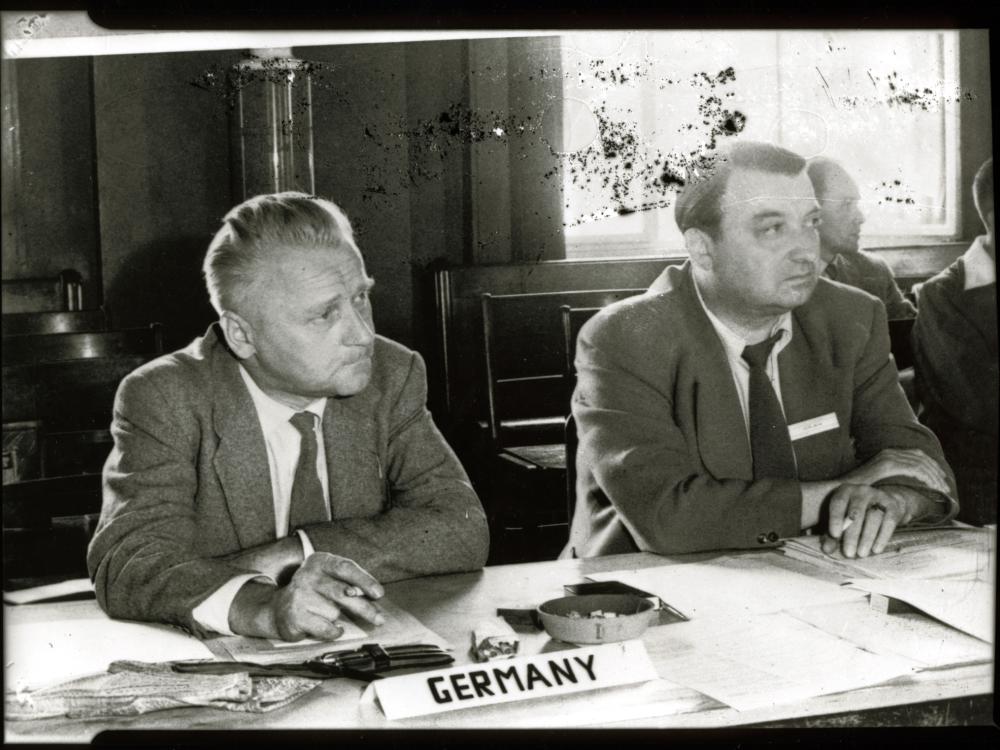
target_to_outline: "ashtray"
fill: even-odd
[[[653,603],[644,598],[629,594],[599,594],[570,596],[547,601],[537,608],[544,628],[551,637],[561,641],[577,644],[594,644],[616,642],[632,639],[641,635],[657,616]]]

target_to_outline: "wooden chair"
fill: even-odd
[[[563,428],[569,409],[563,373],[565,356],[559,308],[566,303],[599,307],[646,290],[628,289],[501,295],[483,294],[481,299],[488,444],[485,473],[488,513],[497,544],[493,545],[497,553],[514,554],[515,558],[493,558],[493,562],[513,562],[555,555],[563,537],[566,458]],[[515,544],[507,535],[516,529],[524,543],[524,553],[510,553]]]
[[[41,475],[45,477],[100,471],[112,445],[109,427],[116,390],[122,378],[137,367],[162,353],[163,349],[161,327],[155,324],[148,328],[98,332],[14,336],[4,339],[3,368],[3,412],[5,422],[37,420],[41,422],[40,453]]]
[[[66,269],[53,278],[3,279],[2,284],[2,307],[5,314],[38,312],[42,311],[81,310],[83,306],[82,293],[82,275],[73,269]]]
[[[98,309],[67,311],[48,311],[28,313],[6,313],[2,315],[2,337],[20,335],[69,333],[107,330],[108,326],[107,316],[103,307]]]
[[[86,551],[101,511],[102,487],[100,474],[84,474],[75,476],[32,480],[5,485],[3,493],[4,589],[12,589],[87,576]]]
[[[890,348],[897,367],[899,382],[912,408],[916,411],[918,404],[915,383],[914,360],[911,335],[915,319],[896,319],[888,321],[890,341]]]
[[[163,353],[162,326],[157,323],[147,327],[112,330],[62,333],[14,335],[4,338],[2,361],[5,366],[28,365],[86,359]]]
[[[573,308],[565,304],[560,309],[564,339],[564,368],[563,372],[564,388],[567,395],[567,403],[571,402],[572,394],[576,384],[575,353],[579,331],[588,320],[602,308],[598,307]],[[564,428],[566,451],[566,499],[568,524],[571,526],[576,507],[576,455],[579,443],[575,420],[571,412],[566,420]]]

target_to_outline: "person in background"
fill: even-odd
[[[917,394],[920,405],[920,419],[936,433],[955,472],[962,509],[957,518],[973,524],[997,523],[998,396],[999,392],[994,202],[992,159],[988,159],[976,173],[973,184],[974,203],[985,228],[985,234],[978,236],[964,254],[942,272],[917,287],[918,313],[912,335]]]
[[[419,354],[374,333],[370,296],[372,285],[346,215],[331,201],[294,192],[255,196],[229,211],[210,245],[202,269],[219,320],[187,347],[142,366],[122,380],[116,396],[112,427],[115,445],[105,465],[103,511],[87,556],[100,607],[113,617],[174,624],[198,635],[237,634],[287,640],[337,638],[343,631],[337,622],[342,610],[377,624],[384,619],[375,603],[386,581],[483,567],[489,550],[485,515],[465,473],[426,410],[426,370]]]
[[[645,294],[606,307],[583,325],[575,352],[578,381],[571,403],[579,434],[577,505],[564,557],[643,551],[665,554],[732,548],[763,548],[812,528],[824,533],[823,550],[855,557],[882,552],[898,526],[946,521],[957,513],[953,480],[934,435],[918,423],[899,386],[891,358],[884,305],[864,292],[820,278],[819,210],[803,158],[778,146],[744,141],[689,178],[674,207],[690,259],[667,268]]]
[[[889,320],[912,318],[917,314],[913,304],[904,297],[888,264],[876,254],[859,249],[860,233],[865,217],[859,206],[860,196],[857,184],[839,163],[826,157],[814,157],[808,161],[807,171],[820,207],[821,222],[819,232],[822,274],[828,278],[863,290],[883,301]]]

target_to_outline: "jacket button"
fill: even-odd
[[[776,532],[772,531],[767,536],[767,540],[772,543],[778,542],[779,537]]]
[[[762,533],[760,534],[759,534],[757,538],[757,542],[762,545],[767,543],[768,538],[766,534]]]

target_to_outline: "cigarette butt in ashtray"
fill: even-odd
[[[483,662],[496,660],[513,658],[517,654],[519,646],[519,637],[510,625],[501,617],[495,617],[484,620],[477,624],[472,633],[472,651],[477,661]]]

